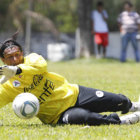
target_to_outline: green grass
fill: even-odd
[[[121,125],[123,126],[116,125],[112,125],[106,126],[108,125],[97,126],[85,127],[82,125],[67,125],[63,126],[55,125],[57,126],[47,125],[43,125],[39,119],[35,118],[28,120],[23,120],[16,117],[12,110],[12,105],[8,103],[8,105],[0,109],[0,139],[5,140],[3,139],[23,140],[140,140],[140,123],[132,125]],[[93,58],[88,59],[82,59],[74,60],[63,62],[48,62],[48,71],[52,71],[60,74],[66,77],[70,83],[75,83],[89,87],[91,87],[111,92],[118,93],[122,93],[124,94],[134,101],[137,101],[140,93],[140,64],[130,61],[126,63],[121,63],[117,60],[107,59],[96,60]],[[121,114],[118,112],[119,116]]]

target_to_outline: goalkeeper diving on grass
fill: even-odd
[[[131,124],[136,123],[140,121],[140,102],[132,102],[129,98],[122,94],[116,94],[104,91],[97,89],[87,87],[76,84],[72,84],[67,81],[64,77],[58,74],[51,72],[47,71],[47,62],[42,56],[35,53],[32,53],[24,57],[22,47],[16,40],[17,32],[12,37],[1,43],[0,52],[0,57],[5,65],[0,67],[0,73],[1,77],[0,82],[0,107],[2,107],[9,103],[13,101],[18,94],[26,92],[34,94],[38,98],[40,105],[40,109],[37,115],[41,122],[45,124],[79,124],[92,125],[125,124]],[[130,112],[134,112],[126,115],[121,115],[120,118],[117,113],[115,113],[119,111],[123,114]],[[112,114],[106,115],[100,114],[103,112],[112,112]]]

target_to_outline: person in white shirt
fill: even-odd
[[[92,17],[93,29],[92,33],[93,31],[95,43],[97,44],[98,50],[98,57],[101,57],[101,48],[103,51],[103,57],[107,56],[106,55],[106,48],[108,45],[108,31],[109,31],[107,23],[108,15],[106,11],[105,9],[104,11],[104,6],[103,2],[99,1],[98,3],[97,1],[97,9],[92,11]]]

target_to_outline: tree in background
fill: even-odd
[[[78,23],[77,18],[77,9],[76,1],[78,0],[66,0],[68,1],[63,0],[59,1],[60,0],[36,0],[34,3],[33,8],[34,6],[34,12],[37,14],[42,16],[42,17],[47,19],[53,23],[53,27],[54,26],[61,32],[70,33],[74,33]],[[18,28],[22,31],[24,32],[26,21],[27,12],[25,12],[28,8],[28,0],[27,1],[23,0],[10,0],[8,1],[12,1],[7,4],[7,9],[8,9],[4,16],[6,15],[12,19],[9,25],[8,27],[7,25],[7,29]],[[44,28],[45,25],[42,26],[41,22],[34,18],[32,21],[32,27],[33,31],[49,31],[49,27],[48,25],[48,29]],[[8,0],[5,0],[5,3],[7,3]],[[29,15],[29,12],[28,13]]]
[[[36,0],[34,4],[34,12],[38,13],[45,17],[46,17],[51,20],[60,32],[70,33],[74,33],[78,25],[78,19],[77,8],[78,0]],[[25,24],[26,23],[24,11],[28,9],[28,0],[0,0],[0,22],[1,26],[0,31],[8,30],[10,29],[21,28],[21,30],[24,30]],[[107,9],[107,11],[109,15],[109,21],[108,23],[110,31],[117,31],[118,29],[116,19],[121,10],[122,5],[125,0],[101,0],[104,1],[105,9]],[[44,31],[40,25],[41,24],[36,23],[36,21],[32,21],[33,27],[33,31]],[[136,10],[140,13],[139,7],[140,5],[140,1],[138,0],[130,0],[134,5],[135,8],[136,6]],[[88,1],[90,5],[91,2],[93,3],[92,8],[93,9],[95,8],[96,2],[99,0],[93,0],[89,1]]]
[[[11,0],[1,0],[0,3],[0,31],[4,31],[7,30],[7,27],[11,27],[11,24],[13,27],[12,21],[14,20],[8,15],[10,14],[9,11],[9,5],[11,4]]]
[[[80,49],[81,47],[80,55],[85,57],[89,57],[93,52],[93,38],[91,33],[92,29],[91,15],[92,7],[92,0],[78,0],[78,14],[80,34]]]

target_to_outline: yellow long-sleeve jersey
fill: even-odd
[[[37,116],[43,123],[49,123],[56,124],[58,120],[63,112],[70,107],[74,106],[76,102],[79,91],[78,85],[74,84],[70,84],[65,78],[57,74],[50,72],[47,71],[47,63],[45,59],[41,56],[37,54],[33,53],[24,58],[24,62],[25,63],[17,65],[22,69],[22,73],[19,75],[17,75],[12,78],[2,85],[0,85],[0,107],[4,106],[5,105],[10,102],[12,102],[17,95],[24,92],[28,92],[34,94],[39,100],[40,104],[40,108],[39,112]]]

